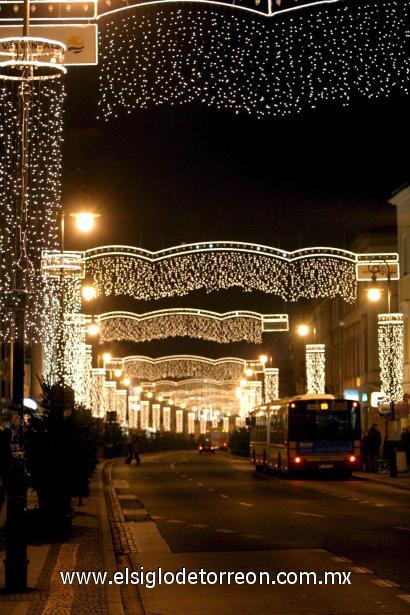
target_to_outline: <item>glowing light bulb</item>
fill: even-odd
[[[94,322],[89,323],[87,327],[87,331],[88,335],[93,336],[99,335],[98,334],[100,330],[99,326],[97,322],[93,321]]]
[[[297,328],[297,332],[299,336],[304,337],[305,337],[309,334],[310,330],[310,328],[308,325],[304,324],[300,324]]]
[[[82,296],[85,301],[89,301],[93,300],[96,296],[96,288],[92,285],[89,284],[82,286],[81,291]]]
[[[87,233],[93,229],[95,224],[95,218],[99,217],[99,215],[94,213],[86,212],[80,212],[82,213],[72,214],[75,218],[76,226],[79,231],[83,233]]]
[[[374,288],[369,288],[367,292],[369,301],[374,302],[378,302],[381,298],[381,290],[378,288]]]

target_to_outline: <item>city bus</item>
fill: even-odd
[[[257,407],[252,411],[248,420],[250,427],[250,459],[258,471],[275,471],[279,473],[290,473],[312,471],[334,471],[347,475],[361,467],[361,449],[360,407],[357,401],[338,399],[331,395],[304,395],[280,400]]]

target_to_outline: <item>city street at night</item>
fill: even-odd
[[[410,615],[410,169],[409,164],[410,0],[0,0],[0,615]]]
[[[126,518],[131,527],[139,554],[131,555],[133,567],[154,570],[160,566],[165,570],[190,569],[256,571],[263,570],[352,571],[351,585],[343,587],[305,587],[296,593],[294,586],[249,587],[172,586],[143,590],[142,598],[146,611],[152,613],[208,613],[210,604],[216,604],[221,612],[235,613],[241,603],[244,612],[250,612],[251,605],[260,613],[407,613],[409,608],[410,586],[406,565],[410,540],[409,512],[410,508],[410,491],[359,479],[345,481],[320,479],[314,480],[304,479],[292,481],[255,474],[247,460],[236,459],[222,452],[212,456],[200,456],[197,452],[148,454],[140,467],[115,464],[111,475]],[[135,496],[147,512],[150,521],[133,521],[132,500],[124,496]],[[149,545],[144,540],[145,527],[154,521],[160,534]]]

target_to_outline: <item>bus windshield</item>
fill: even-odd
[[[310,410],[305,406],[297,406],[290,411],[290,440],[303,441],[351,441],[356,439],[360,439],[360,428],[359,413],[358,409],[353,408],[349,408],[345,410],[319,409]]]

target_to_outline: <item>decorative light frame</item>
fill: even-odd
[[[402,401],[404,392],[403,388],[404,374],[404,317],[402,313],[386,313],[378,315],[378,345],[380,372],[381,390],[388,401]]]
[[[235,287],[240,287],[246,291],[257,290],[270,294],[275,294],[288,301],[296,301],[302,298],[329,297],[333,298],[339,296],[351,303],[356,300],[358,279],[362,270],[381,261],[392,265],[393,279],[399,279],[398,253],[380,254],[359,254],[341,249],[322,247],[308,248],[291,252],[259,244],[236,242],[217,241],[188,244],[156,251],[117,245],[99,247],[88,250],[84,253],[86,276],[93,281],[98,296],[123,295],[139,300],[153,300],[165,297],[186,295],[190,291],[204,289],[208,292]]]
[[[240,310],[222,313],[199,309],[183,308],[173,308],[153,311],[141,314],[123,311],[113,311],[100,314],[97,319],[100,329],[99,344],[109,343],[115,341],[123,341],[142,342],[173,337],[189,337],[222,343],[245,341],[257,344],[262,342],[262,332],[289,331],[289,319],[287,314],[269,314],[265,315],[250,311],[244,311]]]
[[[242,374],[246,365],[246,360],[236,357],[225,357],[218,359],[212,359],[205,357],[194,355],[172,355],[155,358],[137,355],[133,355],[121,358],[112,358],[106,365],[107,369],[114,369],[119,368],[131,378],[155,382],[164,378],[186,378],[189,376],[215,379],[216,380],[238,380]]]
[[[307,394],[313,394],[318,395],[325,394],[326,378],[325,365],[326,367],[325,344],[306,344],[306,374]]]

